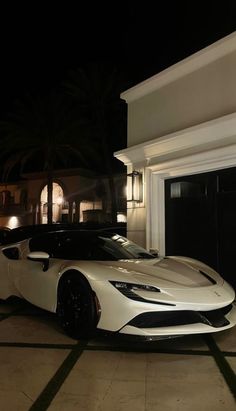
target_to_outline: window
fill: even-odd
[[[198,198],[204,196],[205,196],[205,184],[203,183],[198,182],[178,181],[180,182],[175,182],[171,183],[170,191],[171,197],[171,199],[176,198]]]
[[[49,254],[50,257],[54,257],[57,253],[58,245],[58,238],[57,233],[46,233],[48,234],[43,234],[32,238],[30,241],[29,245],[30,251],[43,251]]]
[[[116,234],[108,233],[98,233],[82,231],[76,231],[72,230],[54,233],[50,233],[32,238],[29,245],[31,251],[44,251],[54,258],[73,260],[94,260],[107,261],[123,259],[150,258],[154,257],[144,249],[135,244],[123,237]]]
[[[20,257],[19,249],[16,247],[10,247],[12,248],[7,248],[2,250],[3,254],[9,259],[14,260],[18,260]]]

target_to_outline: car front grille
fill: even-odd
[[[232,308],[232,304],[220,309],[209,311],[191,311],[189,310],[161,312],[149,312],[143,313],[139,315],[134,318],[127,324],[139,328],[150,328],[165,327],[183,325],[198,323],[206,324],[216,328],[227,326],[230,322],[224,317]]]

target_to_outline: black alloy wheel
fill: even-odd
[[[95,296],[87,281],[76,274],[66,276],[60,282],[58,292],[57,314],[62,327],[68,335],[74,338],[89,338],[94,334],[98,320],[98,318],[95,301]]]

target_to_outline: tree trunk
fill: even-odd
[[[106,164],[106,166],[108,181],[110,193],[111,207],[111,220],[112,224],[116,224],[117,222],[117,199],[115,186],[114,177],[112,170],[107,142],[107,137],[106,139],[105,131],[102,138],[103,151],[104,155],[104,160]]]
[[[108,177],[110,191],[111,201],[111,216],[112,224],[116,224],[117,222],[117,209],[116,192],[114,179],[112,174],[109,174]]]
[[[105,165],[106,163],[106,168],[110,193],[111,207],[111,220],[112,224],[116,224],[117,222],[117,198],[114,179],[114,176],[111,163],[109,150],[108,147],[108,142],[109,136],[105,113],[104,106],[100,106],[97,112],[97,117],[98,129],[100,129],[100,133]]]
[[[47,174],[47,222],[48,224],[52,224],[53,220],[53,179],[52,170],[49,170]]]

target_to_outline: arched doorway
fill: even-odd
[[[62,218],[62,209],[64,202],[64,195],[62,187],[57,183],[53,181],[53,207],[52,218],[53,222],[60,222]],[[41,210],[41,223],[46,224],[47,222],[47,185],[45,185],[41,192],[40,200]]]

